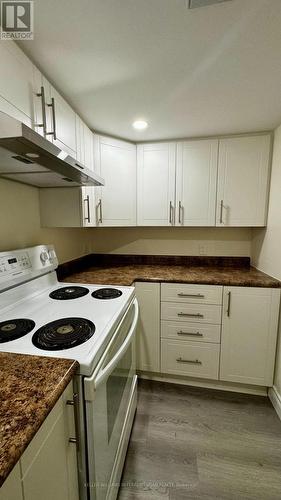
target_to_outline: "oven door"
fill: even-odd
[[[118,488],[111,484],[112,478],[119,480],[117,470],[121,473],[125,456],[124,451],[120,452],[123,443],[123,448],[127,445],[133,419],[130,405],[137,399],[131,394],[136,388],[135,359],[135,344],[134,340],[138,316],[138,305],[135,298],[117,329],[98,365],[92,377],[84,379],[85,402],[86,408],[87,438],[89,494],[90,500],[103,500],[116,497]],[[131,415],[129,425],[128,424],[128,415]]]

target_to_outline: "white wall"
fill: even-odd
[[[274,141],[271,184],[268,221],[267,229],[253,229],[252,254],[253,264],[261,270],[281,280],[281,125],[275,130]],[[274,384],[281,397],[281,329],[280,327],[279,338],[279,343],[276,363],[275,380]]]

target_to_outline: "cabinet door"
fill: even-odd
[[[66,405],[66,399],[72,399],[72,392],[69,386],[65,394],[61,397],[24,453],[21,459],[22,476],[24,496],[24,500],[48,500],[52,499],[67,500],[79,500],[78,487],[76,453],[76,445],[69,442],[69,438],[74,436],[69,433],[74,431],[69,421],[67,413],[69,411],[73,412],[73,408]]]
[[[216,197],[217,181],[217,170],[218,140],[198,140],[179,143],[177,146],[177,164],[176,187],[177,211],[176,224],[184,226],[215,226]]]
[[[272,386],[273,376],[279,308],[280,294],[279,289],[240,287],[224,287],[221,349],[220,380],[264,386]]]
[[[48,131],[56,135],[52,135],[53,139],[53,143],[73,156],[76,157],[76,116],[74,111],[56,90],[51,86],[51,101],[47,103],[48,106],[51,112],[52,121],[51,130]],[[53,106],[52,105],[52,99],[54,99]]]
[[[94,171],[94,145],[93,134],[91,130],[84,124],[83,123],[84,143],[84,163],[86,167],[90,170]]]
[[[257,136],[223,139],[219,143],[218,194],[217,199],[217,213],[216,217],[218,226],[264,226],[266,222],[269,182],[271,138],[269,134]]]
[[[160,372],[160,283],[142,283],[138,282],[135,284],[136,294],[140,308],[140,317],[137,332],[136,346],[137,354],[137,370],[156,372]]]
[[[157,144],[137,145],[137,185],[138,213],[137,217],[139,226],[169,226],[174,225],[175,221],[175,159],[176,145],[173,143],[161,143]]]
[[[136,226],[136,148],[133,144],[105,137],[99,136],[99,154],[100,174],[105,180],[105,186],[97,190],[97,198],[99,195],[98,208],[98,226]]]
[[[82,215],[81,227],[95,227],[97,224],[96,211],[97,211],[96,207],[96,203],[95,188],[93,187],[82,187],[81,190]]]
[[[20,467],[19,463],[18,463],[11,472],[8,477],[5,481],[3,485],[0,489],[0,500],[23,500],[22,486],[21,482]]]
[[[0,110],[21,121],[31,127],[33,122],[34,115],[33,100],[34,96],[33,85],[33,66],[31,62],[14,42],[10,41],[0,42],[0,65],[2,69],[0,81]]]

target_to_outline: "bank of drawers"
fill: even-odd
[[[219,367],[220,346],[222,303],[222,286],[200,285],[171,284],[163,283],[161,287],[161,369],[162,373],[181,375],[203,378],[218,379]]]

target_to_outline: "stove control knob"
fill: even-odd
[[[46,262],[49,258],[47,251],[43,251],[42,253],[41,251],[40,258],[41,261],[44,265]]]
[[[49,256],[50,261],[54,261],[52,260],[56,259],[56,255],[55,250],[49,250],[48,254]]]

